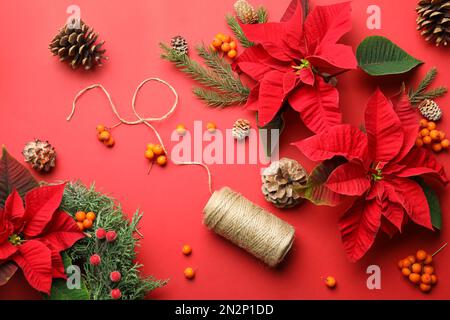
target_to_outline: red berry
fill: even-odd
[[[106,239],[108,242],[112,242],[116,240],[117,236],[117,233],[114,231],[108,231],[106,234]]]
[[[90,264],[96,266],[100,265],[101,261],[101,257],[97,254],[93,254],[90,258]]]
[[[122,277],[120,272],[118,271],[114,271],[110,273],[110,280],[113,282],[119,282],[121,280],[121,276]]]
[[[110,294],[113,299],[116,300],[120,299],[121,297],[121,291],[118,289],[113,289]]]
[[[97,239],[100,239],[101,240],[105,238],[106,237],[106,233],[105,229],[101,228],[98,228],[96,231],[96,235]]]

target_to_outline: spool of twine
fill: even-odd
[[[215,191],[204,208],[204,224],[211,230],[229,240],[233,243],[244,249],[270,266],[275,267],[282,261],[292,246],[295,232],[294,227],[258,206],[254,204],[240,194],[233,191],[229,187],[225,187],[218,191]]]

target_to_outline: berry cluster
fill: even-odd
[[[100,124],[96,126],[98,140],[102,142],[105,146],[109,147],[113,147],[115,144],[115,140],[114,140],[110,131],[110,130],[103,125],[101,124]]]
[[[117,238],[117,233],[114,231],[107,231],[101,227],[96,230],[96,235],[97,239],[102,240],[106,239],[106,241],[110,243],[115,241]],[[109,277],[110,281],[115,284],[119,283],[122,278],[121,272],[115,270],[115,271],[110,272]],[[102,260],[100,254],[93,254],[89,259],[90,264],[93,266],[99,266]],[[122,294],[119,288],[115,288],[110,290],[110,295],[112,299],[117,300],[121,298]]]
[[[94,212],[89,212],[87,213],[83,211],[78,211],[75,215],[75,219],[80,230],[81,231],[91,229],[96,218],[96,216]]]
[[[184,274],[187,279],[193,279],[195,276],[195,272],[193,268],[189,267],[188,267],[184,269]],[[182,247],[182,253],[186,256],[187,256],[191,255],[192,251],[192,249],[190,245],[187,244]]]
[[[144,154],[147,159],[151,161],[155,160],[156,157],[156,162],[159,166],[164,167],[167,163],[167,158],[165,154],[164,150],[162,146],[158,144],[153,144],[151,143],[147,145],[147,149]]]
[[[417,147],[427,146],[431,146],[431,148],[434,152],[438,153],[449,148],[450,142],[446,137],[445,132],[437,130],[437,126],[435,122],[431,121],[427,121],[425,118],[420,121],[420,131],[415,143]]]
[[[230,59],[234,59],[237,55],[237,44],[229,35],[225,35],[221,33],[218,33],[215,37],[211,44],[211,49],[214,51],[220,51],[226,54]]]
[[[408,277],[409,281],[415,285],[417,285],[422,292],[429,292],[433,285],[437,284],[437,278],[434,272],[434,268],[431,264],[433,260],[432,255],[428,254],[423,250],[418,250],[415,256],[411,255],[402,260],[399,261],[398,266],[401,270],[402,274],[406,277]]]

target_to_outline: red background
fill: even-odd
[[[25,143],[34,138],[48,139],[58,150],[58,166],[51,175],[38,177],[49,181],[81,179],[86,185],[95,181],[98,189],[111,194],[121,201],[130,216],[137,207],[145,211],[141,232],[145,235],[138,259],[145,265],[143,272],[162,279],[170,278],[169,284],[150,295],[157,299],[242,299],[424,299],[450,298],[450,248],[438,255],[435,264],[441,282],[430,295],[423,295],[403,279],[396,266],[397,261],[420,248],[432,251],[448,240],[450,225],[448,213],[449,197],[441,190],[441,200],[444,213],[442,231],[434,233],[410,225],[402,235],[390,240],[381,235],[367,256],[356,264],[348,262],[341,243],[337,222],[341,208],[316,207],[308,202],[290,211],[277,210],[265,201],[260,191],[259,165],[211,165],[215,187],[229,186],[295,226],[297,231],[292,252],[280,268],[273,271],[238,248],[210,232],[202,224],[202,210],[209,197],[205,171],[198,167],[169,165],[163,169],[155,167],[150,175],[146,175],[147,163],[143,156],[146,144],[157,139],[145,126],[120,127],[113,132],[118,145],[109,150],[96,141],[95,126],[99,123],[112,124],[116,122],[104,96],[98,91],[91,92],[80,101],[78,113],[71,123],[65,121],[75,94],[87,85],[100,82],[110,91],[122,115],[132,119],[130,103],[133,91],[139,82],[148,76],[158,76],[172,83],[181,96],[179,108],[171,118],[157,126],[167,143],[176,123],[183,122],[189,129],[195,120],[214,121],[220,129],[230,128],[237,117],[246,117],[254,123],[254,115],[237,107],[221,110],[209,109],[191,95],[192,82],[159,57],[158,41],[169,41],[172,36],[182,34],[193,44],[210,41],[217,32],[228,32],[223,16],[232,10],[234,0],[212,1],[205,0],[175,1],[151,0],[116,1],[104,0],[77,0],[84,20],[96,28],[106,45],[110,59],[104,67],[94,72],[73,71],[50,55],[47,46],[57,30],[66,20],[66,9],[73,1],[18,0],[0,2],[0,25],[2,44],[0,55],[0,139],[18,159]],[[362,121],[365,102],[377,85],[390,95],[399,89],[402,79],[413,85],[434,65],[441,71],[436,84],[450,84],[448,50],[428,45],[415,29],[415,0],[354,0],[353,5],[353,31],[342,40],[354,47],[367,35],[385,35],[426,64],[404,77],[371,78],[359,70],[340,76],[339,85],[344,121],[358,126]],[[297,114],[291,113],[282,139],[280,155],[296,159],[311,169],[315,164],[307,160],[289,143],[311,135],[298,120]],[[162,114],[173,103],[170,91],[151,84],[143,90],[137,109],[148,115]],[[39,298],[19,273],[6,286],[0,287],[0,298]],[[380,265],[382,272],[382,290],[367,290],[365,269],[372,264]],[[366,29],[366,9],[373,3],[382,8],[382,29],[374,31]],[[254,5],[264,4],[269,10],[271,21],[278,21],[290,0],[253,0]],[[322,282],[326,275],[335,275],[339,286],[333,291],[327,289]],[[193,266],[198,274],[194,281],[185,280],[182,272],[186,266]],[[188,242],[194,249],[191,257],[181,255],[181,246]],[[450,165],[448,154],[438,156],[448,170]],[[438,100],[446,113],[450,96]],[[447,131],[450,125],[446,117],[439,126]],[[313,5],[333,3],[327,0],[312,0]]]

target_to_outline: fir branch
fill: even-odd
[[[428,91],[426,91],[431,85],[436,77],[437,73],[437,69],[434,67],[429,70],[425,76],[420,82],[416,90],[411,88],[408,93],[410,100],[411,104],[416,104],[426,99],[433,99],[439,97],[443,95],[447,92],[447,88],[442,86]]]
[[[93,230],[100,227],[106,230],[115,230],[118,238],[112,243],[100,242],[94,237],[87,237],[77,242],[67,253],[76,264],[83,265],[83,277],[92,300],[106,300],[111,299],[110,293],[112,284],[109,278],[110,271],[118,270],[122,275],[122,280],[115,286],[121,290],[123,300],[129,300],[142,299],[151,291],[166,284],[166,281],[157,280],[152,277],[141,277],[141,265],[136,263],[136,248],[139,244],[140,237],[138,230],[138,225],[142,215],[137,211],[129,222],[121,207],[112,198],[100,193],[95,190],[94,186],[87,187],[80,183],[69,183],[66,187],[62,202],[61,209],[73,215],[78,211],[94,211],[97,215]],[[102,262],[99,266],[93,267],[88,260],[90,256],[95,253],[101,256]]]
[[[215,91],[197,87],[193,88],[193,93],[200,99],[205,102],[208,106],[212,107],[221,108],[232,105],[243,104],[246,102],[248,97],[229,94],[221,94]]]
[[[197,51],[199,56],[203,58],[206,65],[211,68],[214,73],[225,82],[227,83],[227,87],[232,88],[234,93],[247,98],[250,92],[250,89],[242,84],[239,77],[236,77],[232,70],[231,65],[224,60],[218,53],[211,50],[202,45],[197,47]]]
[[[258,18],[258,23],[267,23],[268,19],[268,12],[266,8],[261,6],[256,11]]]
[[[239,41],[243,47],[248,48],[254,46],[254,43],[249,40],[245,35],[242,29],[237,20],[233,15],[229,14],[226,17],[226,21],[229,27],[232,31],[234,35]]]

